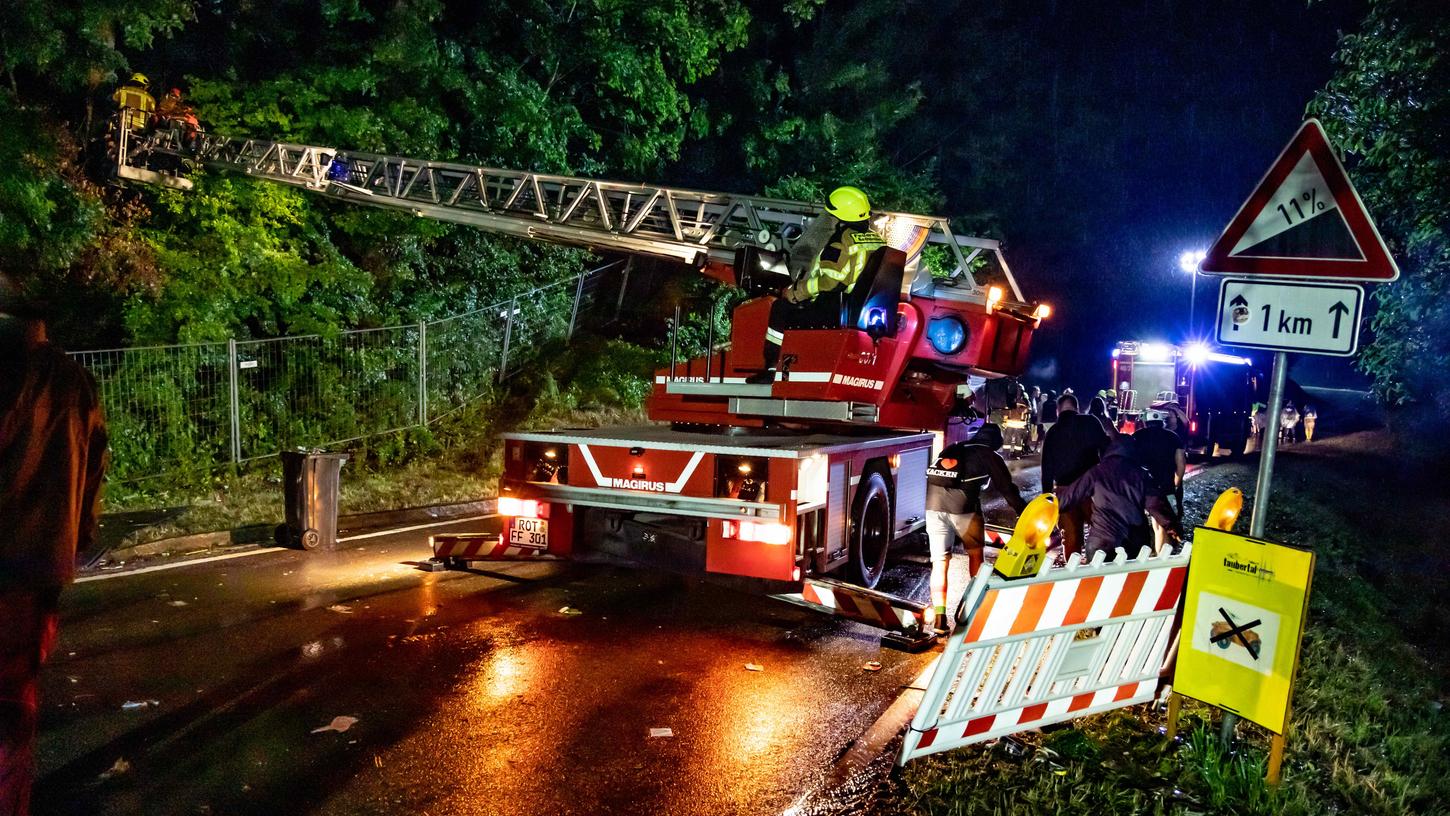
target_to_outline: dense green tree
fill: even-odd
[[[1322,119],[1335,141],[1343,150],[1355,182],[1401,269],[1403,278],[1393,284],[1374,287],[1378,309],[1371,324],[1375,336],[1360,355],[1360,364],[1374,379],[1377,392],[1391,405],[1416,407],[1411,413],[1442,429],[1450,417],[1450,274],[1450,6],[1431,0],[1374,0],[1359,30],[1343,37],[1336,57],[1337,71],[1309,108]]]

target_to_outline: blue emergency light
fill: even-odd
[[[967,338],[967,330],[963,323],[957,317],[951,316],[933,318],[929,321],[926,333],[930,343],[937,352],[944,355],[950,355],[958,353],[964,348]]]

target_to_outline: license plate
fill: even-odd
[[[548,521],[543,519],[515,518],[511,520],[509,534],[509,545],[542,550],[548,548]]]

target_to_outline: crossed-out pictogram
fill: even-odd
[[[1217,645],[1226,646],[1223,642],[1235,637],[1245,648],[1253,659],[1257,660],[1259,656],[1259,647],[1257,635],[1252,642],[1247,636],[1253,628],[1262,624],[1262,620],[1257,618],[1244,624],[1237,624],[1225,609],[1219,607],[1218,611],[1229,627],[1225,631],[1211,635],[1210,642]]]

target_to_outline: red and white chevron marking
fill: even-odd
[[[897,630],[923,626],[924,608],[911,602],[868,590],[835,582],[828,582],[816,579],[806,579],[800,592],[776,596],[785,600],[804,605],[884,629]]]
[[[963,608],[969,610],[945,645],[904,743],[899,762],[1027,729],[1151,700],[1158,686],[1158,676],[1174,638],[1174,619],[1181,599],[1190,548],[1181,553],[1128,561],[1121,552],[1115,563],[1104,563],[1100,555],[1090,564],[1047,570],[1030,579],[1006,580],[983,569],[968,588]]]
[[[996,714],[987,715],[928,730],[920,735],[915,747],[917,754],[935,753],[930,748],[938,741],[960,745],[991,739],[1031,728],[1152,700],[1158,684],[1157,678],[1136,682],[1042,702]]]
[[[465,560],[514,560],[549,557],[544,551],[534,548],[510,545],[503,542],[501,535],[494,533],[486,534],[459,534],[435,535],[430,537],[430,543],[436,559],[451,558]]]

